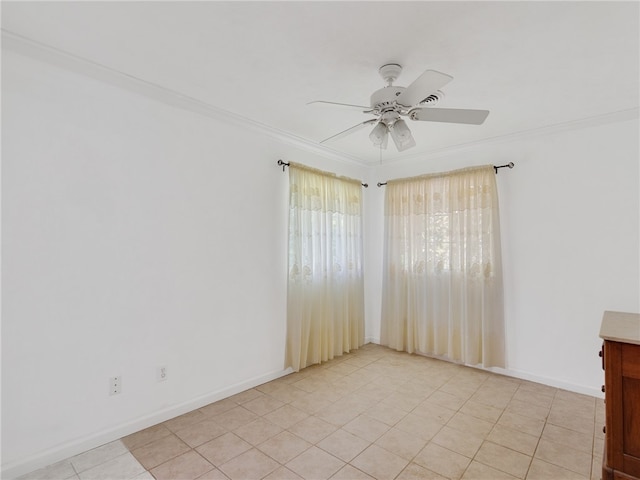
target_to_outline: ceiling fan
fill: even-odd
[[[375,125],[369,137],[375,147],[386,149],[390,134],[399,152],[412,147],[416,144],[411,132],[402,117],[407,117],[415,121],[428,121],[479,125],[483,123],[489,114],[489,110],[454,109],[433,108],[444,95],[439,89],[454,79],[452,76],[433,70],[426,70],[407,87],[394,86],[393,83],[403,70],[399,64],[385,64],[378,71],[388,85],[372,93],[369,107],[365,106],[323,101],[314,101],[307,104],[323,104],[355,108],[376,116],[325,139],[321,143],[345,137],[369,125]]]

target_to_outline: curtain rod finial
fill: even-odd
[[[286,162],[285,162],[281,159],[280,158],[277,162],[277,164],[283,168],[283,172],[285,171],[285,167],[287,167],[291,164]]]

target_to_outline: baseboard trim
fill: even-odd
[[[484,370],[499,374],[533,382],[577,393],[591,396],[599,398],[604,398],[604,396],[600,389],[572,383],[557,379],[532,374],[516,370],[498,368],[496,367],[492,367],[490,368],[481,368]]]
[[[23,459],[2,466],[1,478],[9,480],[95,448],[141,430],[194,410],[270,381],[292,373],[292,368],[268,373],[195,398],[169,407],[129,422],[77,439],[70,441]]]
[[[477,365],[464,365],[469,367],[515,378],[529,381],[569,391],[576,393],[583,394],[599,398],[605,398],[600,389],[572,383],[557,379],[533,374],[517,370],[507,368],[491,367],[484,367]],[[379,339],[374,337],[367,337],[365,340],[366,343],[372,343],[380,345]],[[451,361],[446,358],[419,353],[416,354],[445,361]]]

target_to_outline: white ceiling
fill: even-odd
[[[487,109],[492,112],[482,126],[407,121],[418,146],[399,154],[391,142],[382,155],[383,161],[398,160],[472,142],[636,108],[639,104],[639,2],[134,2],[1,2],[3,30],[119,71],[314,143],[372,117],[349,109],[305,105],[313,99],[368,105],[370,93],[384,86],[377,69],[385,63],[399,63],[405,68],[395,84],[406,86],[427,68],[453,75],[454,80],[443,88],[446,96],[438,107]],[[364,164],[380,162],[380,152],[370,144],[368,128],[326,146]]]

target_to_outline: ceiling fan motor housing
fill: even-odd
[[[405,89],[405,87],[393,86],[388,86],[374,92],[371,96],[370,100],[371,108],[382,112],[389,109],[393,109],[396,104],[396,99]]]

